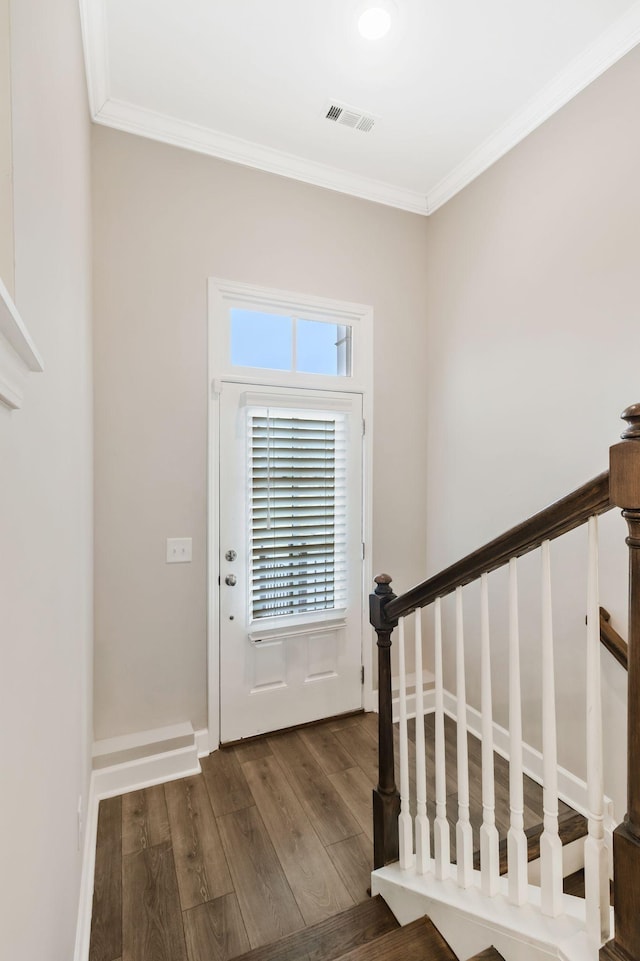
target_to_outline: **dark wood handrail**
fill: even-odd
[[[385,616],[390,622],[404,616],[419,607],[423,607],[463,586],[504,565],[513,557],[519,557],[537,548],[546,540],[551,540],[580,526],[587,521],[589,517],[607,512],[612,506],[609,496],[609,472],[606,471],[573,492],[534,515],[527,520],[499,536],[481,548],[388,603],[385,608]]]
[[[492,541],[477,551],[399,597],[394,595],[388,573],[376,577],[376,589],[370,597],[370,619],[378,638],[380,738],[379,757],[379,782],[374,792],[374,868],[398,859],[398,831],[399,797],[394,778],[394,766],[390,653],[392,634],[399,618],[444,596],[550,540],[579,527],[592,516],[604,513],[614,506],[620,508],[628,526],[629,572],[628,637],[626,648],[627,686],[627,813],[613,833],[615,936],[600,949],[600,961],[640,961],[640,753],[640,403],[625,409],[621,417],[627,424],[621,442],[610,448],[610,470]],[[621,640],[610,624],[606,612],[600,612],[601,638],[623,664]]]
[[[605,609],[600,606],[600,640],[607,650],[612,654],[626,671],[628,668],[628,646],[626,642],[613,627],[610,622],[610,613]]]

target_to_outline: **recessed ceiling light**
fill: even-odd
[[[366,9],[360,16],[358,22],[358,29],[362,37],[368,40],[379,40],[390,31],[392,20],[390,12],[382,6],[373,6]]]

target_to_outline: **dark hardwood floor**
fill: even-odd
[[[371,791],[377,779],[377,715],[367,714],[337,720],[221,750],[201,760],[202,774],[100,802],[90,961],[224,961],[328,918],[366,899],[372,862]],[[469,737],[471,818],[476,838],[482,820],[480,742]],[[453,826],[456,818],[455,723],[446,721],[448,816]],[[508,764],[496,755],[497,825],[502,838],[508,829]],[[542,788],[525,778],[525,828],[533,827],[542,820]],[[426,716],[429,816],[434,815],[433,716]],[[410,754],[413,759],[416,747],[411,739]]]

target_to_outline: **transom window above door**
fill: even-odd
[[[232,366],[348,377],[351,372],[352,326],[323,320],[313,320],[243,308],[230,308],[230,342]]]
[[[210,329],[210,370],[215,377],[226,381],[343,391],[367,391],[371,386],[373,345],[372,312],[370,307],[285,291],[274,290],[210,278],[209,289],[212,323]]]

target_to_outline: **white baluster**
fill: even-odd
[[[482,782],[483,820],[480,832],[481,872],[481,886],[483,894],[491,898],[497,894],[499,883],[499,837],[495,822],[495,784],[493,746],[493,730],[489,617],[488,576],[485,572],[481,578],[481,682]]]
[[[557,743],[555,696],[555,682],[552,613],[550,543],[547,539],[542,545],[542,697],[543,787],[544,830],[540,840],[541,909],[543,914],[554,917],[561,913],[563,872],[562,847],[558,832]]]
[[[421,609],[416,609],[415,614],[415,674],[416,680],[415,691],[416,713],[416,793],[417,809],[415,825],[416,870],[418,874],[424,874],[427,870],[430,857],[430,846],[429,825],[426,806],[427,795],[426,780],[426,760],[424,726],[423,673],[422,658],[422,632]]]
[[[450,830],[446,808],[446,771],[445,748],[443,682],[442,645],[442,624],[441,601],[438,597],[435,602],[435,774],[436,816],[434,824],[435,874],[438,880],[448,879],[450,872]]]
[[[399,736],[400,748],[399,752],[400,770],[400,804],[399,827],[399,849],[400,867],[407,870],[414,862],[413,850],[413,828],[410,810],[409,767],[408,750],[406,680],[405,649],[405,628],[404,617],[399,620],[398,643],[399,673]]]
[[[458,885],[463,888],[468,888],[472,884],[473,870],[473,837],[469,814],[469,790],[466,693],[464,656],[464,639],[462,593],[462,587],[457,587],[456,592],[456,687],[457,709],[457,767],[458,789],[458,820],[456,826],[456,852]]]
[[[592,941],[599,946],[610,936],[608,857],[604,837],[604,801],[602,713],[600,667],[599,589],[598,584],[598,522],[595,516],[588,521],[588,545],[587,652],[587,789],[589,814],[588,823],[588,836],[585,842],[584,854],[585,864],[585,898],[587,930]]]
[[[527,869],[528,863],[527,842],[524,827],[523,768],[521,690],[519,635],[517,568],[517,561],[513,557],[509,563],[509,712],[510,758],[509,778],[510,794],[510,826],[507,839],[508,862],[509,899],[512,904],[521,905],[527,901],[528,887]]]

